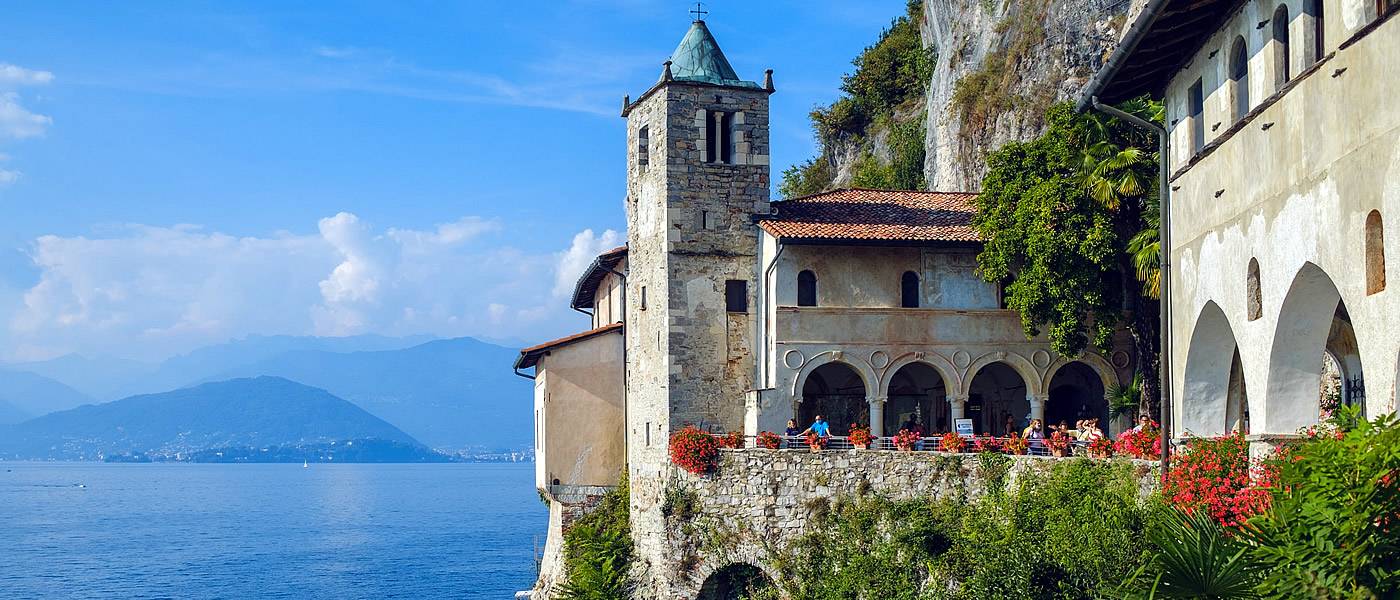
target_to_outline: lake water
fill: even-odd
[[[0,463],[0,596],[23,598],[451,598],[508,599],[534,582],[536,547],[542,548],[548,514],[533,488],[532,464],[355,465],[295,464],[237,465],[52,463]]]

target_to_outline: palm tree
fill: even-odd
[[[1190,514],[1171,508],[1164,508],[1157,526],[1149,528],[1147,535],[1155,551],[1151,560],[1117,591],[1120,598],[1137,600],[1174,599],[1240,600],[1259,598],[1257,590],[1261,568],[1255,563],[1249,547],[1236,535],[1232,535],[1203,509]]]

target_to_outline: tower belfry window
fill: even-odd
[[[706,111],[704,162],[715,164],[731,164],[733,160],[733,113],[721,111]]]
[[[649,127],[644,125],[638,129],[637,148],[637,164],[644,167],[649,164]]]

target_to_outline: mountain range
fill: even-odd
[[[135,396],[117,401],[62,410],[0,429],[0,458],[97,459],[107,455],[154,453],[169,455],[216,448],[325,443],[338,440],[371,439],[421,446],[412,436],[349,402],[319,389],[277,377],[256,377],[217,382],[162,393]]]
[[[329,338],[286,336],[255,336],[178,355],[158,364],[71,355],[47,361],[0,366],[0,425],[18,423],[40,415],[120,398],[124,406],[140,397],[176,390],[181,401],[196,402],[222,389],[203,384],[272,376],[322,390],[392,424],[416,440],[438,449],[490,451],[520,449],[531,445],[531,386],[509,370],[517,351],[471,338],[436,340],[421,337],[395,338],[372,336]],[[75,425],[80,421],[59,420],[45,426],[50,434],[62,434],[56,427]],[[282,445],[298,440],[279,440]]]

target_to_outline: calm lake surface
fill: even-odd
[[[0,463],[0,597],[33,598],[455,598],[508,599],[534,582],[536,547],[543,547],[548,512],[534,492],[532,464],[359,465],[291,464],[239,465],[48,463]]]

